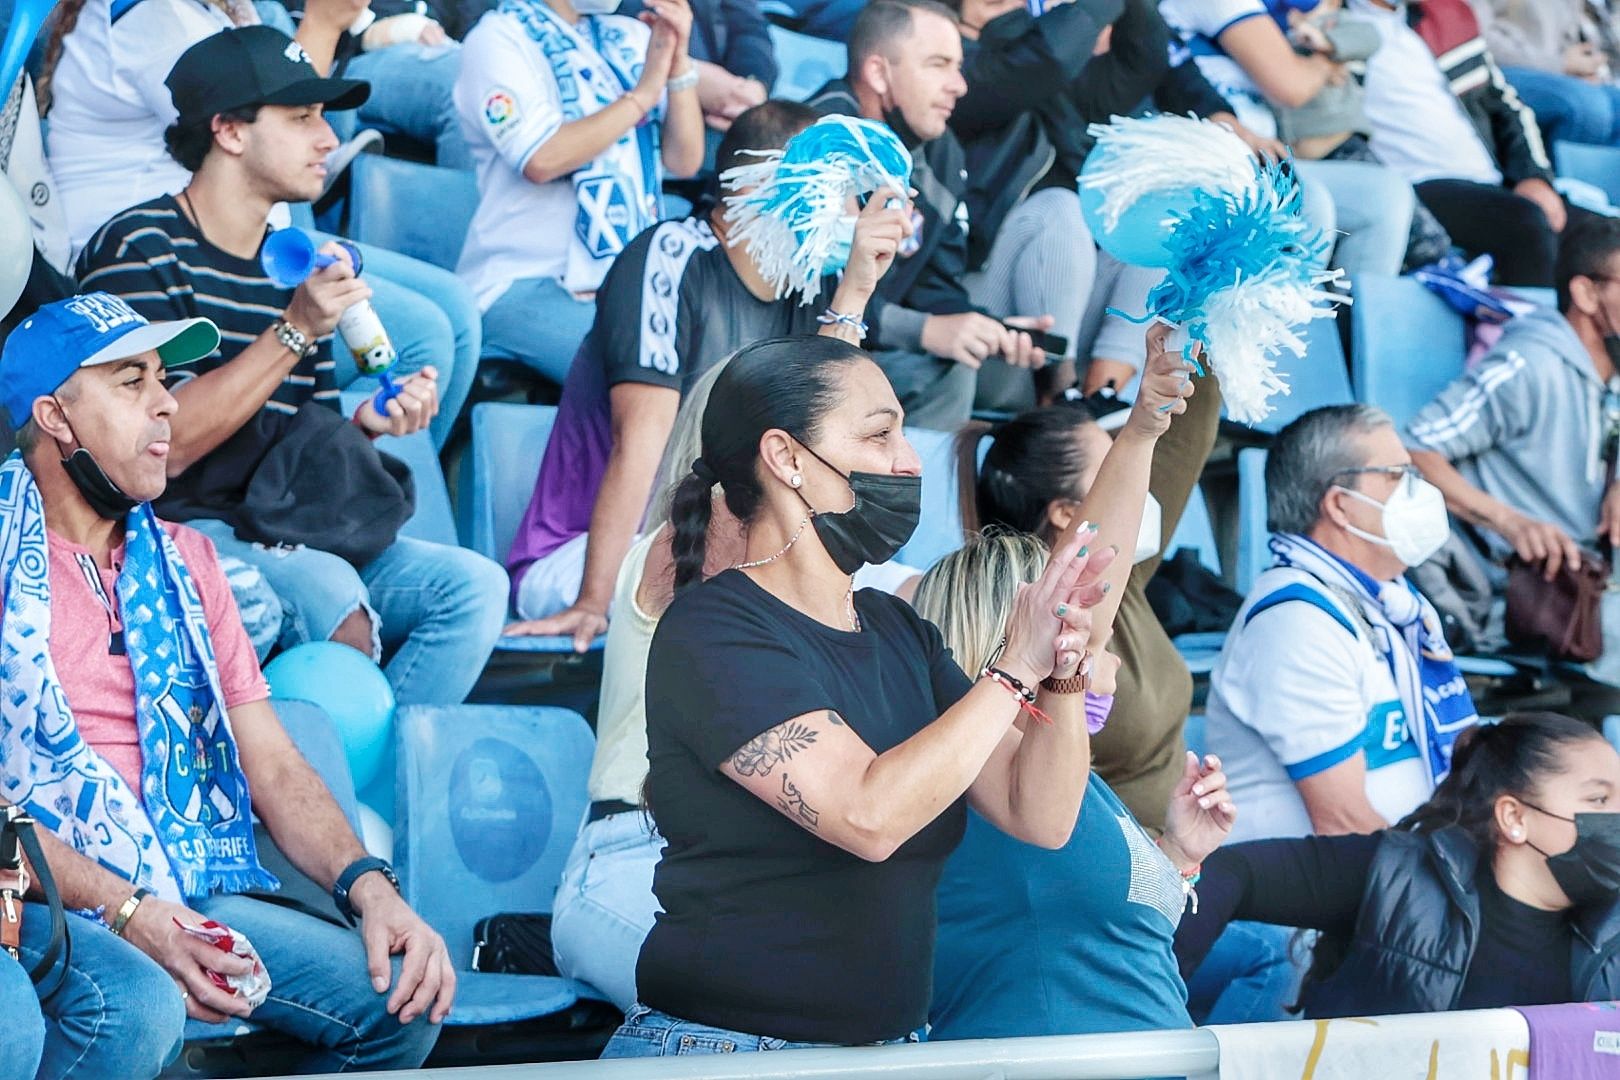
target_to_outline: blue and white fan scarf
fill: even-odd
[[[49,650],[51,623],[49,557],[42,499],[19,453],[13,452],[0,467],[0,575],[5,597],[0,632],[0,798],[23,807],[63,841],[122,878],[173,902],[187,902],[214,894],[275,889],[279,883],[258,863],[251,825],[249,793],[225,711],[215,657],[200,596],[177,548],[146,503],[128,514],[124,566],[115,585],[137,694],[133,707],[144,762],[139,798],[119,775],[80,735]]]
[[[657,109],[572,176],[576,199],[576,219],[563,282],[572,292],[595,291],[614,260],[630,241],[662,217],[662,168]],[[564,124],[604,110],[635,87],[643,70],[644,54],[613,21],[587,15],[574,27],[561,20],[543,0],[501,0],[499,11],[514,18],[541,50],[556,80]]]
[[[853,237],[853,219],[847,215],[849,201],[885,188],[901,201],[907,197],[912,166],[911,154],[887,125],[849,116],[829,114],[794,136],[782,150],[750,151],[759,161],[727,170],[719,179],[736,194],[726,195],[724,220],[729,224],[728,245],[742,243],[765,279],[773,284],[778,299],[795,292],[803,305],[818,297],[823,276],[842,269]]]
[[[1296,568],[1358,602],[1361,614],[1374,632],[1374,646],[1389,666],[1411,731],[1433,784],[1438,784],[1450,771],[1453,746],[1462,732],[1478,722],[1473,702],[1447,642],[1436,609],[1405,577],[1380,584],[1301,534],[1278,533],[1269,542],[1277,565]]]

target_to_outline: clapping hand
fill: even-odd
[[[1218,756],[1206,755],[1201,762],[1196,753],[1188,750],[1182,776],[1173,791],[1167,808],[1165,832],[1160,841],[1161,848],[1183,872],[1196,867],[1225,841],[1235,822],[1237,812],[1227,787],[1227,781]]]
[[[1084,526],[1058,545],[1041,576],[1033,583],[1021,585],[1006,629],[1006,642],[999,665],[1030,687],[1048,677],[1066,678],[1075,675],[1092,637],[1090,608],[1099,602],[1107,590],[1099,577],[1118,553],[1111,548],[1095,551],[1090,548],[1098,536],[1095,527]]]

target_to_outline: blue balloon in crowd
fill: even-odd
[[[348,645],[328,641],[306,643],[283,652],[265,667],[264,672],[275,698],[290,698],[314,702],[327,712],[340,734],[356,791],[364,789],[378,777],[390,749],[396,704],[392,688],[383,672],[370,659]]]
[[[1195,200],[1197,189],[1191,186],[1160,189],[1146,194],[1125,208],[1114,228],[1108,230],[1102,211],[1104,196],[1101,190],[1082,183],[1079,188],[1082,213],[1095,241],[1105,251],[1124,264],[1149,267],[1169,267],[1175,259],[1163,244],[1168,235],[1172,211],[1189,207]],[[1105,166],[1113,155],[1107,150],[1098,150],[1089,155],[1081,174],[1082,180],[1097,167]]]

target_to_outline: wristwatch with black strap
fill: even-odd
[[[390,864],[384,859],[369,855],[356,860],[342,871],[332,889],[332,896],[339,913],[352,925],[358,921],[358,914],[353,908],[350,895],[354,884],[362,876],[373,871],[380,872],[397,891],[401,888],[398,878]]]

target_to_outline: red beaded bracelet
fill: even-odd
[[[980,672],[980,678],[987,678],[1008,690],[1018,701],[1020,710],[1027,713],[1038,722],[1047,725],[1053,724],[1051,717],[1035,705],[1036,692],[1012,676],[996,668],[987,667]]]

